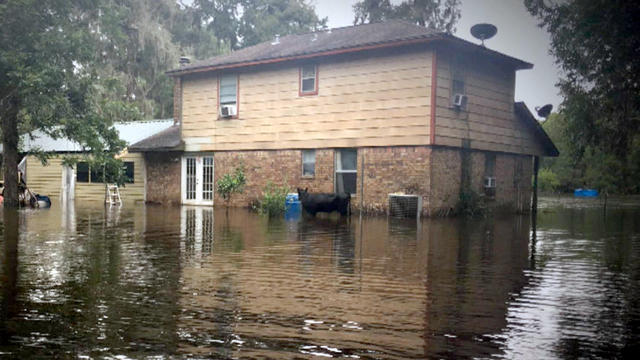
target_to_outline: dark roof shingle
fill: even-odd
[[[545,151],[544,156],[555,157],[559,156],[559,152],[557,148],[551,139],[530,111],[524,102],[515,102],[514,107],[515,112],[518,117],[533,131],[536,137],[540,142],[542,146]]]
[[[530,68],[530,64],[445,33],[439,32],[402,21],[389,21],[387,22],[351,26],[298,35],[288,35],[280,38],[277,44],[272,40],[238,50],[225,55],[221,55],[205,60],[198,61],[167,72],[170,75],[179,75],[192,72],[213,70],[222,68],[248,66],[262,62],[279,60],[283,61],[292,58],[303,56],[311,57],[325,55],[325,53],[351,49],[355,50],[365,47],[387,44],[400,44],[413,41],[445,40],[454,42],[460,45],[467,46],[501,57],[515,64],[520,68]]]
[[[182,146],[180,127],[180,124],[175,124],[166,129],[129,146],[129,151],[132,152],[159,151],[181,150]]]

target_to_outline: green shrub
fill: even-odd
[[[559,190],[560,186],[560,181],[558,177],[552,170],[547,168],[539,169],[538,178],[538,187],[541,192],[555,192]]]
[[[225,174],[217,181],[216,186],[216,190],[219,195],[224,199],[226,206],[228,206],[234,193],[241,193],[244,191],[244,187],[246,183],[246,178],[244,172],[244,168],[241,164],[240,166],[236,167],[233,174]]]
[[[287,194],[290,190],[288,186],[278,186],[269,181],[263,190],[262,194],[262,198],[260,200],[259,210],[261,214],[269,215],[270,217],[279,215],[284,213],[285,209],[285,202]]]
[[[456,214],[468,216],[479,216],[484,214],[486,210],[486,204],[484,198],[473,190],[467,190],[465,191],[461,191],[460,193],[458,202],[456,206]]]

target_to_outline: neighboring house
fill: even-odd
[[[47,165],[43,165],[39,159],[32,155],[28,155],[22,159],[20,166],[24,171],[28,186],[33,192],[61,199],[65,198],[85,201],[105,201],[105,186],[98,172],[90,168],[87,162],[82,162],[82,155],[86,153],[79,144],[67,139],[54,139],[38,131],[34,131],[33,138],[25,135],[22,139],[22,150],[27,152],[35,149],[55,154],[48,160]],[[145,201],[145,183],[146,179],[144,157],[138,153],[130,153],[126,148],[118,157],[123,161],[126,169],[126,174],[131,180],[122,186],[120,190],[123,201]],[[172,119],[118,123],[114,125],[119,134],[120,138],[128,144],[134,143],[171,127],[174,123]],[[77,156],[80,161],[73,167],[63,165],[64,156]]]
[[[462,187],[487,195],[497,205],[525,212],[530,205],[533,158],[541,156],[556,156],[558,151],[523,103],[514,103],[515,71],[533,68],[531,64],[455,37],[403,22],[395,21],[340,28],[321,32],[287,36],[203,61],[187,64],[167,73],[175,79],[174,98],[174,117],[179,124],[171,131],[171,143],[159,143],[156,150],[152,141],[131,147],[147,154],[147,172],[158,174],[148,178],[148,188],[160,189],[173,185],[172,191],[153,201],[192,204],[211,204],[219,199],[214,190],[215,181],[241,163],[245,166],[247,178],[245,194],[233,198],[234,205],[245,205],[259,197],[267,181],[321,192],[348,191],[354,196],[352,204],[357,208],[362,200],[365,209],[384,211],[388,205],[388,193],[402,192],[421,195],[424,215],[444,214],[457,204]],[[158,150],[169,152],[171,156],[161,156]]]

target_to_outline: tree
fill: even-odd
[[[246,183],[246,178],[244,172],[244,168],[242,165],[235,168],[233,174],[229,173],[223,175],[217,182],[216,190],[219,195],[225,200],[225,204],[228,209],[229,204],[234,193],[241,193],[244,191],[244,187]]]
[[[0,23],[4,24],[0,38],[0,118],[2,122],[3,166],[5,189],[4,207],[18,207],[17,180],[17,165],[20,134],[39,129],[55,138],[64,137],[77,141],[96,154],[112,153],[120,150],[123,145],[111,125],[113,121],[100,105],[95,96],[99,91],[95,86],[96,75],[90,63],[94,55],[96,29],[92,27],[87,15],[93,3],[80,0],[0,0]]]
[[[595,0],[591,1],[571,0],[556,2],[537,0],[524,0],[529,12],[541,21],[540,25],[551,34],[551,52],[565,73],[558,85],[565,98],[562,110],[567,122],[566,136],[575,156],[580,159],[587,156],[595,161],[606,159],[605,163],[614,164],[619,177],[617,190],[623,192],[640,192],[635,180],[640,173],[636,172],[638,152],[637,145],[640,141],[640,59],[638,52],[640,45],[640,2],[616,0]]]
[[[282,35],[293,34],[312,31],[326,27],[327,18],[319,19],[314,8],[307,0],[194,0],[192,7],[193,14],[204,26],[208,31],[216,36],[218,43],[218,48],[232,50],[256,44],[263,41],[271,39],[276,34]]]
[[[460,17],[460,0],[406,0],[396,5],[392,4],[390,0],[361,0],[353,6],[355,15],[354,24],[378,22],[393,19],[403,19],[421,26],[440,31],[451,33],[455,30],[455,25]]]

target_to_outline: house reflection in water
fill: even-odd
[[[368,356],[411,357],[465,355],[490,355],[500,351],[499,333],[505,328],[508,301],[527,283],[522,271],[528,267],[528,217],[512,217],[488,221],[436,220],[417,223],[380,218],[346,221],[331,218],[307,219],[292,223],[247,214],[244,210],[213,211],[209,208],[184,208],[181,212],[181,250],[185,259],[182,269],[180,305],[181,310],[177,325],[181,352],[201,356],[283,357],[283,353],[343,356]]]

